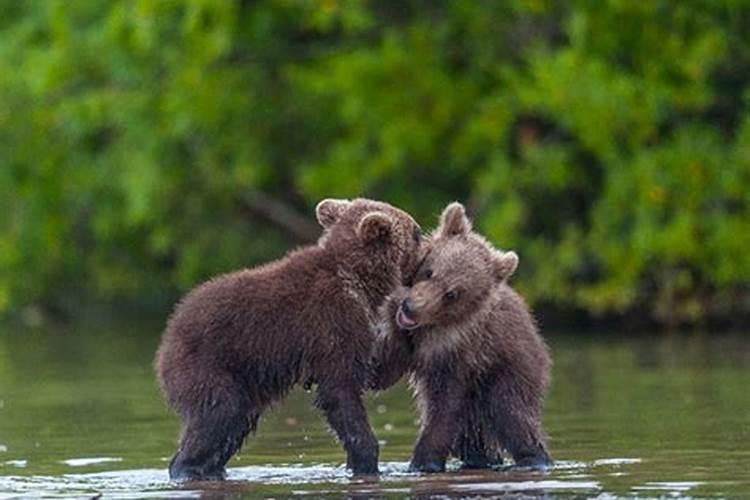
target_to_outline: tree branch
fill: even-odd
[[[308,243],[316,240],[320,235],[321,229],[314,219],[301,214],[291,206],[261,191],[248,191],[240,197],[239,201],[243,208],[253,215],[266,221],[283,230],[299,243]]]

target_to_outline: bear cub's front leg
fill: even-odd
[[[422,426],[410,465],[410,471],[427,472],[441,472],[445,470],[445,465],[456,436],[456,428],[462,426],[462,415],[463,388],[455,381],[449,381],[439,377],[430,377],[428,381],[417,386],[417,397],[420,407],[424,409]]]

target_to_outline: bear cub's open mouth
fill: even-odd
[[[406,312],[404,312],[403,306],[400,306],[397,311],[396,316],[396,322],[398,326],[402,329],[407,330],[414,330],[420,326],[419,322],[410,317]]]

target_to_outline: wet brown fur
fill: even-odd
[[[322,411],[347,452],[347,464],[355,473],[377,473],[378,445],[370,427],[361,399],[367,376],[378,308],[405,276],[415,272],[420,229],[408,214],[384,203],[363,199],[351,200],[325,200],[318,205],[317,216],[325,230],[317,244],[298,249],[277,261],[213,278],[187,294],[176,307],[169,321],[154,363],[165,399],[184,421],[178,451],[170,463],[170,476],[176,480],[220,479],[225,476],[224,464],[241,446],[247,434],[256,430],[261,413],[298,383],[317,384],[316,406]]]
[[[412,287],[399,289],[388,299],[381,313],[382,321],[378,340],[375,345],[376,375],[371,383],[376,388],[383,388],[395,382],[403,373],[409,373],[421,416],[421,427],[411,464],[414,470],[431,472],[444,470],[446,458],[454,454],[468,468],[486,468],[502,463],[501,450],[507,450],[519,466],[545,467],[551,464],[541,423],[544,394],[548,385],[551,362],[549,352],[524,301],[505,281],[514,272],[518,259],[514,252],[502,253],[495,249],[482,237],[473,231],[462,206],[454,202],[443,213],[440,226],[431,236],[427,244],[428,252],[417,273]],[[418,325],[414,330],[404,330],[395,319],[404,304]],[[445,295],[453,291],[457,296]]]

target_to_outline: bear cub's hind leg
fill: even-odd
[[[461,468],[467,470],[486,469],[497,468],[503,465],[503,460],[495,440],[489,438],[488,430],[483,427],[485,423],[479,413],[477,408],[472,408],[469,412],[464,421],[462,431],[457,438],[455,446],[454,454],[462,463]]]
[[[512,454],[516,467],[528,468],[536,470],[546,470],[554,466],[547,450],[546,441],[541,424],[541,398],[538,398],[537,408],[533,403],[521,401],[518,395],[524,392],[520,390],[501,378],[495,385],[495,396],[492,400],[492,410],[497,423],[497,437],[505,449]],[[517,411],[517,408],[527,408],[526,412],[522,413]]]
[[[170,480],[175,481],[207,481],[222,480],[226,478],[225,464],[240,448],[248,433],[255,430],[259,415],[251,415],[234,405],[218,405],[202,413],[188,416],[180,441],[180,445],[169,466]]]

